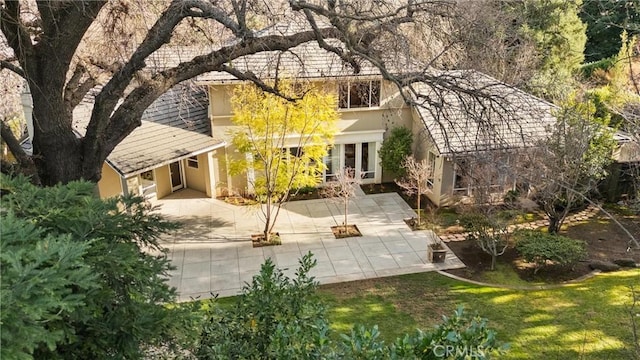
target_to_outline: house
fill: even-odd
[[[473,81],[485,81],[484,86],[493,86],[507,101],[501,111],[490,112],[479,110],[478,117],[453,95],[440,94],[442,107],[439,111],[429,111],[431,105],[408,106],[395,84],[385,80],[373,66],[363,66],[357,75],[335,56],[310,43],[286,53],[262,53],[233,61],[234,69],[252,72],[263,79],[285,76],[309,82],[338,96],[340,117],[337,134],[325,160],[326,168],[321,177],[324,183],[343,167],[353,167],[364,185],[392,181],[395,175],[384,172],[380,165],[378,152],[389,129],[399,126],[411,127],[415,135],[414,152],[417,159],[428,159],[435,170],[430,185],[433,192],[428,196],[435,205],[445,205],[457,200],[460,195],[470,195],[469,186],[463,184],[463,163],[470,155],[493,150],[505,151],[529,146],[546,133],[545,126],[554,121],[550,112],[552,105],[480,74],[466,85],[474,86]],[[145,113],[141,126],[115,148],[104,166],[103,177],[99,184],[101,197],[130,192],[161,198],[184,187],[196,189],[210,197],[249,192],[250,188],[246,176],[229,174],[227,167],[229,160],[243,156],[232,145],[228,135],[233,126],[230,100],[233,89],[243,83],[228,73],[216,72],[203,75],[196,79],[196,84],[206,89],[206,97],[201,92],[184,108],[180,107],[178,90],[172,90],[157,100]],[[430,88],[420,83],[415,90],[428,94]],[[501,190],[512,188],[513,182],[503,181]],[[492,119],[503,125],[491,124]]]
[[[413,110],[414,156],[419,159],[426,159],[434,171],[429,183],[432,192],[426,196],[437,206],[450,204],[471,198],[474,184],[469,177],[483,177],[479,181],[490,187],[493,193],[501,195],[508,190],[514,189],[518,182],[511,166],[515,160],[518,151],[531,147],[547,136],[556,119],[553,115],[554,105],[478,72],[447,71],[443,76],[451,76],[460,88],[470,90],[481,89],[491,97],[476,96],[472,91],[460,94],[440,89],[436,92],[424,84],[418,84],[415,90],[417,94]],[[433,105],[434,98],[438,105]]]
[[[127,193],[139,194],[149,198],[161,198],[181,189],[190,188],[201,192],[210,197],[215,196],[214,180],[215,170],[219,167],[215,163],[216,153],[226,145],[224,141],[213,137],[207,111],[208,103],[206,91],[200,87],[181,85],[173,88],[157,99],[143,114],[141,124],[114,149],[103,165],[102,178],[98,184],[100,196],[105,198]],[[91,115],[92,103],[90,99],[81,103],[74,111],[74,130],[83,135]]]
[[[480,88],[503,99],[499,104],[486,99],[469,108],[469,103],[458,95],[422,84],[414,85],[414,100],[410,106],[394,83],[383,79],[378,69],[364,60],[357,73],[334,54],[321,49],[317,43],[307,43],[284,52],[277,51],[265,52],[233,60],[227,65],[235,72],[248,72],[264,80],[286,77],[311,83],[315,86],[337,95],[339,102],[338,132],[325,160],[326,169],[321,178],[323,183],[344,167],[353,167],[364,184],[392,181],[395,175],[383,172],[377,154],[389,129],[400,126],[412,129],[415,135],[414,152],[417,159],[427,159],[434,169],[430,185],[433,192],[429,197],[435,205],[444,205],[456,200],[458,194],[469,195],[469,187],[462,182],[465,164],[472,154],[499,150],[507,153],[513,149],[529,146],[546,133],[545,128],[553,119],[551,113],[552,105],[482,74],[450,71],[439,74],[460,81],[459,86],[470,90]],[[210,197],[251,191],[246,176],[231,176],[227,168],[230,159],[247,156],[235,150],[228,137],[232,124],[231,94],[242,82],[229,72],[212,72],[199,76],[190,86],[179,86],[164,94],[145,111],[141,125],[113,150],[104,165],[102,179],[99,183],[100,194],[104,197],[131,192],[154,198],[162,198],[182,188],[192,188]],[[164,53],[155,54],[148,62],[151,66],[162,67],[191,59],[198,53],[187,50],[171,49]],[[78,133],[84,133],[83,119],[88,119],[90,105],[81,105],[74,114]],[[262,34],[298,32],[297,25],[278,24],[264,30]],[[397,60],[392,64],[396,69],[407,68],[410,64]],[[514,187],[506,178],[500,185],[504,188]]]

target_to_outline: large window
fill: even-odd
[[[339,85],[339,107],[343,109],[371,107],[378,107],[380,104],[380,81],[355,81],[353,82],[344,82]]]
[[[427,163],[429,167],[430,175],[428,179],[427,180],[427,184],[429,188],[433,188],[434,184],[434,180],[436,161],[436,154],[430,151],[428,155]]]

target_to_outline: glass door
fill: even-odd
[[[346,168],[357,169],[356,162],[357,157],[356,156],[356,144],[344,144],[345,151],[344,152],[344,167]]]
[[[370,142],[361,144],[360,169],[360,175],[363,180],[370,179],[375,179],[375,169],[376,165],[375,161],[376,157],[375,146],[375,142]]]
[[[171,180],[172,191],[175,191],[180,189],[183,188],[183,181],[181,168],[179,160],[178,162],[171,163],[169,166],[170,170],[170,174]]]

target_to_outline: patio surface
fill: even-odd
[[[257,248],[252,247],[249,235],[261,232],[262,226],[258,209],[246,206],[231,205],[219,200],[207,198],[201,193],[186,188],[154,203],[167,218],[181,222],[185,225],[175,232],[164,237],[163,243],[169,251],[169,257],[177,269],[171,273],[169,284],[177,288],[180,301],[188,301],[194,298],[208,298],[213,293],[222,297],[240,294],[243,283],[251,281],[266,258],[271,258],[287,276],[292,276],[297,268],[299,257],[311,251],[318,263],[311,273],[322,284],[464,267],[463,263],[449,250],[444,263],[434,264],[427,262],[427,245],[438,240],[432,231],[411,231],[402,219],[415,216],[414,212],[398,194],[390,193],[358,196],[350,202],[348,220],[349,224],[356,224],[363,236],[336,240],[329,227],[343,223],[344,217],[341,206],[327,199],[289,202],[283,206],[274,229],[281,234],[282,245]]]

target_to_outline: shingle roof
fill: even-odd
[[[302,44],[287,51],[267,51],[243,57],[233,60],[228,64],[233,68],[243,72],[249,71],[262,79],[272,79],[277,76],[304,79],[333,78],[363,76],[380,76],[380,71],[368,62],[363,60],[359,62],[360,72],[355,74],[353,68],[342,61],[338,56],[323,49],[315,41]],[[197,81],[210,83],[238,81],[236,77],[225,72],[209,72],[198,77]],[[339,46],[339,40],[327,40],[331,45]]]
[[[434,142],[440,154],[447,155],[490,150],[518,148],[533,146],[541,139],[547,136],[551,125],[555,124],[556,120],[552,113],[555,106],[532,95],[500,82],[486,75],[475,72],[448,71],[444,73],[460,87],[469,90],[482,90],[484,94],[489,94],[490,98],[474,99],[469,95],[442,89],[435,90],[429,85],[422,83],[413,86],[421,96],[416,97],[416,111]]]
[[[208,102],[206,92],[201,88],[194,89],[187,86],[178,86],[171,89],[160,97],[146,109],[141,119],[143,124],[137,128],[120,143],[115,148],[106,160],[119,172],[126,177],[143,171],[224,145],[223,141],[211,137],[211,131],[207,108]],[[84,134],[90,113],[90,107],[85,103],[74,112],[74,126],[79,133]]]

